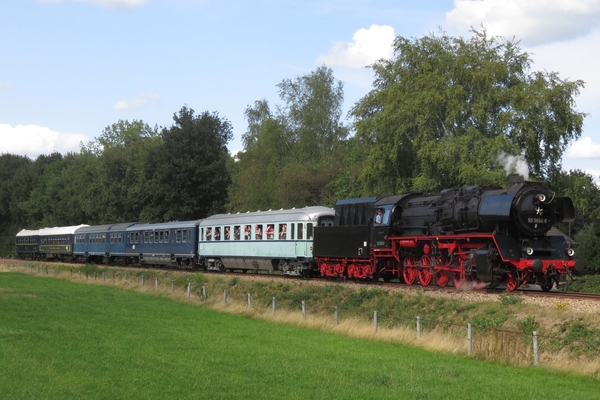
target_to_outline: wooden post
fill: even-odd
[[[274,296],[272,299],[272,311],[274,315],[276,311],[276,299]]]
[[[305,301],[303,301],[301,302],[302,306],[302,310],[303,318],[306,319],[306,308]]]
[[[421,320],[419,316],[416,317],[417,331],[417,338],[420,339],[421,337]]]
[[[145,283],[145,278],[143,275],[141,280],[142,284],[142,287],[144,287]]]
[[[339,317],[338,308],[336,305],[334,308],[334,317],[336,327],[338,324],[339,326]]]
[[[467,332],[468,350],[468,355],[471,355],[472,353],[472,344],[473,340],[472,333],[472,325],[473,324],[469,323],[467,325]]]
[[[227,302],[227,291],[225,288],[223,292],[223,297],[224,303],[226,306]]]
[[[533,331],[532,336],[533,334],[533,351],[534,361],[534,365],[537,366],[539,365],[539,357],[538,338],[538,333],[537,331]]]
[[[377,311],[374,311],[374,315],[373,313],[374,319],[374,333],[377,333],[378,325],[378,316]]]
[[[102,275],[103,283],[105,280],[105,273],[103,270]]]
[[[252,306],[251,294],[249,292],[247,295],[247,307],[249,308],[253,307]]]
[[[155,277],[155,289],[158,289],[158,277]]]
[[[171,281],[172,290],[172,294],[174,294],[174,280]]]
[[[191,283],[188,283],[187,286],[187,297],[190,298]]]

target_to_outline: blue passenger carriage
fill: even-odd
[[[265,270],[272,274],[276,269],[286,275],[310,275],[314,269],[312,250],[314,226],[332,225],[334,217],[333,209],[320,206],[313,206],[300,209],[276,210],[231,214],[221,214],[206,218],[200,224],[200,239],[198,249],[201,263],[206,269],[219,271],[230,270],[254,271]]]
[[[118,263],[123,264],[127,263],[126,252],[126,229],[136,224],[129,221],[129,223],[112,224],[82,227],[76,231],[74,241],[74,256],[81,259],[91,262],[100,263]]]
[[[178,267],[195,267],[198,261],[198,227],[200,220],[193,220],[189,221],[179,221],[163,223],[143,224],[137,224],[126,228],[126,252],[129,259],[142,265],[158,265]]]
[[[28,230],[24,229],[17,233],[16,238],[16,248],[18,257],[22,259],[39,259],[40,257],[39,247],[40,243],[40,238],[39,234],[40,230]]]

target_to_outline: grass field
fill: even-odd
[[[228,314],[154,295],[96,285],[83,285],[59,279],[29,276],[18,273],[0,273],[0,393],[3,399],[98,399],[277,398],[384,398],[479,399],[517,397],[521,399],[534,398],[581,399],[599,398],[600,382],[596,379],[554,372],[541,368],[523,368],[482,362],[464,357],[431,353],[422,349],[344,337],[334,334]]]

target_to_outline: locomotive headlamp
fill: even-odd
[[[537,195],[537,199],[541,202],[542,202],[542,203],[546,201],[546,195],[541,193]]]
[[[567,254],[569,257],[573,257],[575,253],[576,252],[572,249],[571,248],[567,249]]]
[[[527,255],[530,256],[534,253],[534,252],[533,248],[529,247],[527,249],[526,247],[526,251],[525,249]]]

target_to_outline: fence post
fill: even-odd
[[[97,273],[98,272],[94,271],[94,280],[98,279],[97,278]]]
[[[202,287],[202,291],[203,301],[206,302],[207,298],[206,286],[204,284]]]
[[[190,298],[190,295],[191,283],[188,283],[187,286],[187,297]]]
[[[103,283],[105,280],[105,273],[103,270],[102,275]]]
[[[305,301],[303,301],[301,302],[303,318],[306,319],[306,308]]]
[[[336,326],[339,325],[339,315],[338,308],[336,305],[334,308],[335,324]]]
[[[539,357],[538,338],[538,333],[537,331],[533,331],[532,336],[533,334],[533,351],[534,361],[534,365],[537,366],[539,365]]]
[[[473,341],[472,334],[472,325],[473,324],[469,323],[467,325],[467,332],[468,350],[468,355],[471,355],[472,353],[472,339]]]
[[[416,317],[417,333],[417,338],[420,339],[421,337],[421,321],[420,316],[418,316]]]
[[[71,277],[73,273],[73,269],[71,268],[70,268],[70,273]]]
[[[125,281],[129,280],[128,279],[128,274],[125,274]]]
[[[54,266],[53,271],[53,275],[56,275],[56,269]]]
[[[80,279],[81,277],[81,270],[78,271],[79,277]]]
[[[88,271],[86,271],[86,280],[88,280]]]
[[[275,314],[276,308],[276,299],[274,296],[272,299],[272,310],[273,314]]]
[[[249,308],[253,307],[252,306],[251,294],[249,292],[247,295],[247,307]]]
[[[48,275],[48,268],[46,265],[45,270],[45,274]]]
[[[223,295],[224,304],[227,304],[227,290],[225,289],[224,288]]]
[[[145,278],[143,275],[141,280],[142,284],[142,287],[144,287],[145,283]]]
[[[378,327],[378,315],[377,311],[374,311],[374,333],[377,333]]]
[[[158,289],[158,277],[155,277],[155,288]]]
[[[171,283],[172,290],[172,294],[174,294],[174,280],[172,280]]]

